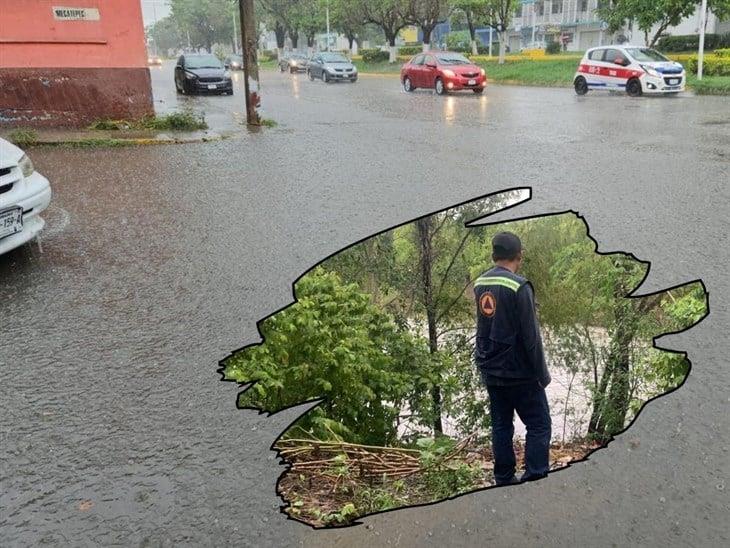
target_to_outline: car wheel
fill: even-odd
[[[438,95],[445,95],[446,93],[446,88],[441,78],[437,78],[435,81],[435,90]]]
[[[628,81],[626,85],[626,91],[629,96],[633,97],[637,97],[642,95],[642,89],[641,82],[637,78],[633,78]]]
[[[322,72],[322,80],[324,83],[328,83],[329,81],[329,77],[326,71],[324,69]]]
[[[281,64],[279,65],[280,71],[281,73],[285,72],[285,67]]]
[[[415,89],[410,78],[406,76],[403,81],[403,87],[406,92],[411,92]]]
[[[587,82],[584,77],[580,76],[575,79],[574,83],[574,87],[576,94],[580,96],[585,95],[588,91],[588,86]]]
[[[476,94],[480,94],[483,93],[484,89],[485,88],[475,88],[471,91]]]
[[[289,71],[292,75],[293,74],[296,72],[296,69],[292,67],[291,66]]]

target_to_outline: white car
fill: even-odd
[[[629,96],[639,96],[643,94],[674,94],[685,90],[686,74],[682,65],[669,59],[657,51],[647,47],[628,45],[614,45],[592,48],[586,51],[574,76],[574,90],[579,95],[584,95],[590,90],[602,89],[607,90],[625,90]]]
[[[35,172],[32,162],[22,150],[9,142],[0,138],[0,255],[35,238],[46,224],[39,214],[48,206],[51,198],[51,188],[48,180],[39,173]]]

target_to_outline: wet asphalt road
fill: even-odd
[[[592,94],[579,99],[569,90],[493,86],[480,98],[467,93],[444,98],[425,92],[403,94],[393,78],[363,77],[356,85],[311,83],[305,77],[264,73],[264,107],[279,127],[250,134],[226,120],[243,96],[184,99],[238,132],[235,138],[215,143],[98,150],[35,149],[31,154],[37,168],[52,181],[54,193],[42,250],[25,247],[0,258],[0,428],[0,545],[187,545],[493,546],[727,545],[728,479],[728,297],[730,102],[727,98],[632,98]],[[662,345],[687,350],[694,365],[689,380],[678,392],[650,404],[630,430],[590,460],[538,483],[478,493],[436,506],[400,511],[366,519],[366,526],[317,533],[280,515],[274,485],[281,470],[268,447],[297,412],[267,417],[235,409],[236,386],[218,381],[217,362],[233,350],[259,339],[254,322],[291,301],[291,281],[321,258],[366,235],[451,204],[513,186],[532,186],[533,200],[507,213],[519,216],[572,209],[584,215],[602,251],[626,250],[653,264],[644,292],[702,278],[711,294],[711,316],[692,331],[660,341]]]

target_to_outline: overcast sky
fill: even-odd
[[[170,14],[169,0],[140,0],[142,8],[144,24],[145,27],[155,22],[155,14],[158,20],[163,18]]]

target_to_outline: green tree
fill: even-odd
[[[236,4],[230,0],[170,0],[171,14],[172,19],[176,22],[181,33],[189,33],[191,40],[196,47],[205,47],[208,52],[212,52],[213,43],[233,43],[233,18]]]
[[[401,409],[410,400],[412,405],[419,405],[413,398],[416,384],[426,382],[419,373],[429,374],[428,355],[422,342],[397,325],[390,316],[372,303],[371,297],[352,284],[344,284],[337,274],[318,268],[303,277],[296,285],[297,303],[264,321],[259,328],[265,343],[244,350],[228,359],[224,365],[224,373],[227,378],[243,382],[256,381],[240,398],[239,404],[273,412],[307,401],[324,397],[323,402],[303,417],[289,434],[294,435],[303,431],[319,439],[338,437],[347,441],[379,445],[394,444],[397,440],[397,430]]]
[[[471,41],[472,54],[476,55],[478,52],[476,32],[477,27],[488,23],[488,10],[489,4],[488,0],[451,0],[451,6],[456,12],[462,14],[466,23],[469,33]]]
[[[450,0],[407,0],[407,18],[409,22],[416,25],[421,29],[422,33],[423,50],[426,51],[430,50],[431,37],[433,31],[437,25],[446,21],[450,15],[451,9]]]
[[[279,57],[284,47],[286,34],[288,34],[294,43],[298,42],[298,29],[296,23],[299,1],[297,0],[259,0],[259,5],[263,13],[265,13],[265,19],[268,27],[274,31],[276,37],[278,52]]]
[[[185,42],[178,25],[172,17],[166,17],[149,26],[146,30],[147,35],[153,42],[158,53],[167,54],[168,50],[181,48]]]
[[[486,13],[492,27],[497,31],[499,38],[499,54],[498,63],[503,64],[505,60],[507,41],[507,30],[510,25],[515,10],[516,0],[487,0]]]
[[[409,24],[408,15],[408,7],[407,0],[355,0],[353,3],[353,8],[361,11],[364,21],[378,26],[383,32],[390,50],[389,62],[394,63],[397,57],[396,43],[396,39],[400,31]]]
[[[352,0],[333,0],[329,2],[331,25],[345,36],[348,40],[350,51],[354,52],[354,44],[357,42],[359,46],[362,41],[362,36],[365,30],[364,16],[357,2],[352,2]]]
[[[632,20],[644,35],[645,44],[652,48],[669,27],[677,25],[685,18],[694,13],[696,6],[695,0],[607,0],[598,8],[598,15],[609,24],[608,32],[614,32],[625,26]],[[649,34],[656,25],[656,30],[653,35]]]

